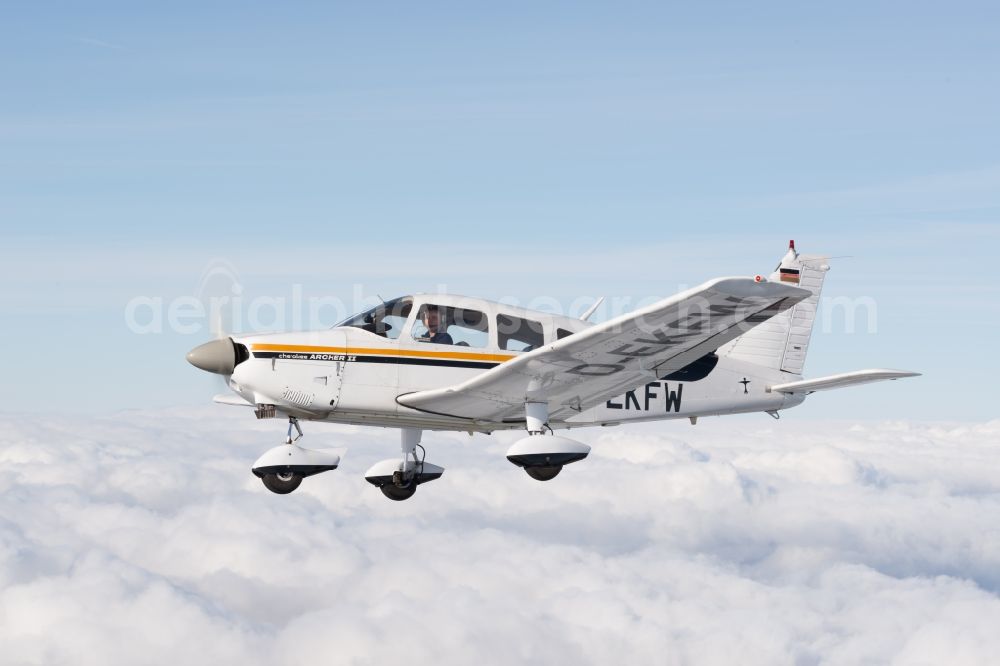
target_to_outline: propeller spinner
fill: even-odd
[[[231,339],[227,337],[202,344],[189,351],[186,357],[188,362],[200,369],[205,371],[223,375],[231,375],[236,365],[239,361],[237,347]]]

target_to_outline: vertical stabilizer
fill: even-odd
[[[820,294],[825,275],[829,268],[826,255],[801,255],[796,252],[794,241],[790,241],[788,250],[773,273],[769,276],[769,280],[798,286],[813,292],[810,297],[756,327],[719,349],[718,354],[801,376],[815,319]]]

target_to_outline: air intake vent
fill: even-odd
[[[247,360],[251,357],[248,349],[245,345],[238,343],[234,343],[234,367]]]
[[[306,407],[312,404],[315,394],[287,387],[282,391],[282,399],[302,407]]]

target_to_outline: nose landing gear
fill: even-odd
[[[290,417],[288,431],[285,444],[273,448],[264,453],[252,466],[252,473],[260,478],[267,489],[277,494],[288,494],[297,489],[301,483],[303,478],[335,469],[339,466],[341,456],[332,449],[318,450],[302,448],[295,443],[304,435],[296,417]],[[298,435],[293,439],[292,434],[293,428]]]
[[[274,473],[266,474],[260,477],[265,487],[272,492],[278,494],[287,494],[292,492],[300,486],[303,477],[290,471],[280,471]]]

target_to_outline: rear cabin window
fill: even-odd
[[[574,334],[574,332],[560,327],[557,331],[557,340],[560,340],[566,337],[568,337]]]
[[[479,311],[442,306],[431,304],[424,304],[419,310],[412,329],[413,340],[432,344],[479,348],[486,348],[489,343],[489,321],[486,315]]]
[[[544,341],[543,328],[540,322],[527,319],[501,314],[497,316],[497,324],[498,342],[500,349],[519,352],[530,351],[543,345]]]

